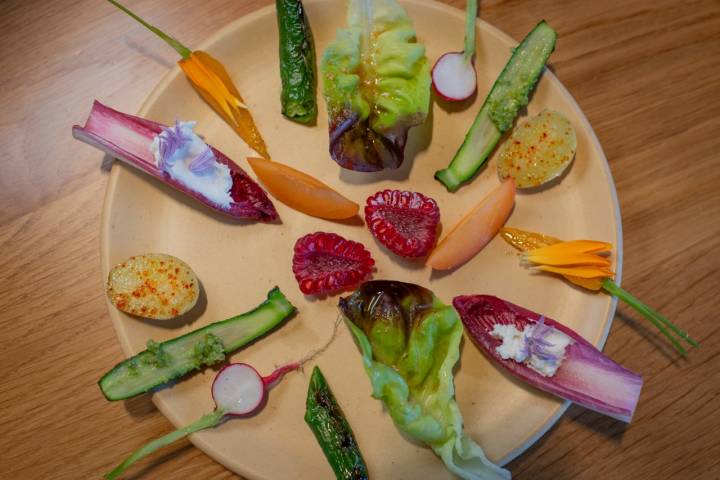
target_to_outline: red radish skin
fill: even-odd
[[[467,61],[464,52],[449,52],[442,55],[436,62],[431,72],[433,90],[440,98],[448,102],[458,102],[466,100],[474,95],[477,90],[477,81],[473,55],[471,61]]]

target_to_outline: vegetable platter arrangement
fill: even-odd
[[[540,18],[519,43],[477,19],[477,2],[469,0],[466,12],[425,0],[284,0],[233,22],[196,49],[183,43],[182,33],[158,25],[114,0],[107,5],[147,29],[147,42],[163,42],[179,62],[151,94],[138,114],[119,111],[106,99],[94,99],[86,119],[78,119],[73,137],[120,160],[111,172],[102,226],[102,255],[110,313],[127,358],[113,365],[97,383],[109,402],[148,394],[178,429],[158,439],[138,439],[138,449],[123,459],[109,459],[107,478],[122,478],[147,456],[185,436],[229,469],[251,478],[431,478],[508,479],[513,475],[503,466],[539,438],[571,402],[626,423],[642,405],[642,365],[621,365],[601,353],[618,298],[634,308],[683,356],[699,345],[688,333],[621,287],[622,241],[619,212],[607,163],[589,124],[572,98],[546,67],[563,38]]]

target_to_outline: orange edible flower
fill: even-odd
[[[572,283],[581,287],[591,290],[601,290],[603,278],[614,278],[614,272],[610,270],[611,262],[608,258],[597,254],[610,251],[612,247],[611,243],[587,240],[563,241],[559,239],[541,234],[507,227],[501,230],[502,238],[519,250],[523,251],[523,259],[527,262],[533,264],[536,270],[559,274]]]
[[[269,159],[269,155],[264,141],[245,103],[223,65],[210,55],[202,51],[192,51],[173,37],[168,35],[145,21],[115,0],[107,0],[112,4],[123,11],[161,38],[178,52],[182,57],[178,64],[194,87],[200,95],[233,129],[246,143],[264,158]]]
[[[594,291],[603,290],[622,300],[654,324],[682,355],[687,355],[687,350],[680,344],[681,340],[696,348],[700,344],[690,337],[688,333],[623,289],[613,281],[614,273],[611,269],[610,259],[598,254],[611,251],[612,247],[611,243],[586,240],[565,241],[538,233],[506,227],[500,230],[501,237],[513,246],[523,252],[522,257],[524,261],[531,264],[534,269],[560,275],[575,285]]]
[[[264,158],[270,158],[264,141],[247,107],[224,67],[220,62],[205,52],[201,51],[194,51],[186,58],[181,59],[178,64],[200,95],[235,131],[248,145]]]

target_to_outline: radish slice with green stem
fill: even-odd
[[[152,441],[135,451],[104,477],[109,480],[117,478],[133,464],[159,449],[198,431],[217,426],[227,419],[233,417],[246,417],[260,410],[265,403],[269,389],[282,379],[285,374],[301,369],[303,365],[325,351],[334,339],[340,322],[339,317],[334,324],[332,334],[328,341],[321,347],[309,353],[298,361],[292,362],[277,368],[270,374],[264,377],[259,374],[255,368],[245,363],[235,363],[227,365],[218,372],[212,384],[211,391],[216,407],[214,411],[203,416],[195,422]]]
[[[477,81],[475,67],[475,26],[477,14],[477,0],[468,0],[466,10],[465,44],[463,52],[449,52],[442,55],[436,62],[432,70],[432,83],[434,92],[444,100],[450,102],[456,102],[466,100],[474,94],[477,88]]]

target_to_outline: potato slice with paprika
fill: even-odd
[[[247,158],[249,164],[261,182],[274,197],[294,209],[311,216],[333,220],[350,218],[356,216],[359,208],[358,204],[346,198],[325,184],[311,176],[288,166],[277,162],[260,158]]]
[[[560,176],[574,159],[577,144],[576,135],[572,125],[566,117],[556,111],[545,110],[517,126],[502,147],[499,155],[498,166],[498,173],[501,178],[514,178],[518,188],[530,188],[542,185]]]
[[[150,253],[131,257],[111,269],[108,277],[106,293],[110,302],[121,311],[134,315],[146,318],[162,320],[174,318],[185,313],[194,307],[199,297],[199,282],[194,272],[185,262],[176,257],[166,254]]]

